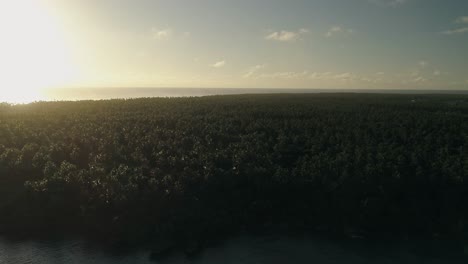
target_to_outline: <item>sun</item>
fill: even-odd
[[[43,0],[14,0],[0,2],[0,30],[1,34],[0,49],[0,102],[23,103],[44,99],[41,97],[43,89],[64,85],[72,79],[75,74],[71,57],[64,35],[59,23],[48,10]]]

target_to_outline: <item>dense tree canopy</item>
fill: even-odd
[[[39,230],[66,230],[124,241],[150,241],[164,236],[180,241],[201,240],[239,230],[281,225],[299,229],[318,229],[341,233],[356,232],[371,234],[384,233],[467,237],[468,221],[468,96],[452,95],[417,95],[318,94],[314,95],[254,95],[68,102],[43,102],[24,105],[0,104],[0,232],[33,232]]]

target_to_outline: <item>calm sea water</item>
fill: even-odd
[[[214,95],[251,94],[298,93],[382,93],[405,94],[468,94],[468,90],[460,90],[456,91],[444,90],[387,90],[325,89],[249,89],[245,88],[241,89],[211,88],[71,88],[63,89],[49,89],[27,93],[23,92],[9,90],[0,92],[0,103],[4,102],[16,104],[28,103],[38,101],[65,101],[88,100],[121,99],[148,97],[194,97]]]
[[[248,89],[202,88],[88,88],[84,89],[49,89],[44,92],[41,99],[46,100],[98,100],[105,99],[128,98],[151,97],[184,97],[197,96],[220,95],[245,94],[285,93],[337,93],[344,92],[367,93],[406,93],[410,94],[431,93],[441,93],[464,94],[468,94],[468,91],[450,91],[444,90],[438,91],[416,90],[372,90],[326,89]]]
[[[352,241],[333,241],[320,239],[280,237],[238,237],[216,247],[209,248],[196,258],[188,259],[181,253],[175,253],[162,260],[150,260],[150,251],[139,251],[127,254],[117,254],[107,253],[81,241],[15,241],[0,239],[0,264],[21,264],[26,263],[49,264],[59,263],[94,264],[143,264],[158,263],[177,264],[181,263],[232,264],[268,264],[299,263],[332,264],[415,264],[421,263],[434,264],[468,263],[468,259],[463,256],[463,250],[441,242],[395,243],[371,243],[360,240]]]

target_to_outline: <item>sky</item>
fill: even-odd
[[[464,0],[211,0],[22,0],[13,1],[0,0],[0,29],[3,33],[0,55],[4,60],[0,64],[0,86],[8,85],[24,92],[48,86],[73,87],[183,87],[365,89],[425,89],[468,90],[468,1]]]

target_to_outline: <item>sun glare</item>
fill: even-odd
[[[53,17],[42,0],[14,0],[14,1],[0,1],[0,31],[2,35],[0,45],[0,101],[15,103],[25,103],[42,99],[42,90],[46,88],[64,85],[73,78],[74,72],[69,51],[59,23]]]

